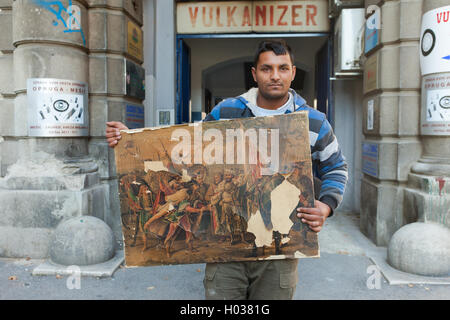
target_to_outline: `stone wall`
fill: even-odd
[[[420,158],[422,151],[419,128],[421,80],[419,58],[420,22],[422,14],[422,0],[395,0],[391,1],[366,1],[366,8],[370,5],[379,6],[381,16],[380,43],[365,55],[364,76],[363,131],[364,136],[363,144],[370,144],[377,152],[368,160],[363,156],[363,177],[361,189],[361,230],[377,245],[386,246],[394,232],[405,224],[412,222],[413,218],[404,215],[403,202],[404,189],[407,185],[409,172],[413,164]],[[373,127],[368,127],[368,104],[373,104]],[[364,169],[364,161],[372,161],[373,171]]]
[[[143,56],[138,56],[129,50],[128,27],[129,22],[141,28],[143,23],[142,0],[117,0],[61,1],[62,9],[67,10],[70,3],[80,8],[79,25],[81,31],[71,32],[57,14],[57,6],[45,7],[45,1],[17,0],[0,0],[0,26],[2,33],[0,42],[0,136],[0,256],[44,258],[48,256],[48,244],[53,231],[61,221],[78,215],[91,215],[103,219],[113,230],[117,240],[121,240],[120,215],[113,152],[109,150],[104,138],[105,122],[109,120],[125,121],[125,111],[127,103],[140,106],[143,101],[126,95],[125,63],[127,59],[139,64],[143,63]],[[53,78],[87,82],[89,87],[89,118],[90,132],[88,137],[59,137],[45,138],[28,136],[27,117],[28,108],[27,95],[27,78]]]

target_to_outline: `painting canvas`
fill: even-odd
[[[317,257],[319,253],[317,235],[296,216],[296,208],[300,206],[313,207],[314,198],[307,112],[298,112],[293,114],[195,123],[156,128],[147,128],[121,131],[122,138],[114,150],[117,170],[126,266],[138,266],[275,259]]]

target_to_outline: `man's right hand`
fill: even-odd
[[[119,122],[112,121],[110,122],[106,122],[106,139],[110,147],[114,148],[117,144],[120,139],[121,139],[120,130],[128,130],[128,126],[127,128],[123,123]]]

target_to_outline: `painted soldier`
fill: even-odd
[[[155,214],[145,223],[144,227],[144,231],[149,231],[155,233],[158,237],[162,237],[164,233],[163,230],[152,230],[152,225],[158,222],[162,218],[166,216],[184,200],[188,199],[188,190],[185,186],[181,185],[183,184],[177,183],[175,179],[172,183],[172,186],[175,191],[174,193],[165,196],[166,202],[157,206]]]
[[[210,184],[205,196],[205,200],[209,206],[210,214],[210,221],[211,219],[210,226],[211,232],[213,235],[217,235],[217,232],[220,221],[220,208],[217,204],[217,202],[213,204],[214,199],[218,193],[218,186],[223,179],[223,174],[219,172],[219,173],[215,174],[213,183]]]
[[[218,234],[229,234],[231,239],[230,238],[232,244],[236,242],[235,238],[239,235],[242,242],[245,242],[244,235],[246,228],[246,222],[242,214],[242,208],[240,208],[237,198],[239,190],[238,186],[233,182],[234,174],[232,170],[228,169],[224,171],[224,179],[218,186],[218,194],[216,200],[221,208],[221,214]]]
[[[170,256],[170,249],[179,231],[184,229],[186,236],[185,241],[191,251],[193,250],[193,233],[195,233],[203,212],[207,208],[203,207],[198,208],[197,203],[199,195],[199,184],[194,180],[186,184],[188,196],[178,204],[177,208],[168,214],[165,219],[170,222],[169,230],[164,242],[165,244],[167,255]],[[196,217],[192,217],[195,213]]]

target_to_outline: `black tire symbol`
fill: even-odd
[[[426,29],[423,34],[421,41],[421,51],[423,55],[423,56],[427,56],[431,53],[434,48],[436,41],[436,37],[434,33],[431,29]],[[424,50],[424,40],[427,35],[432,37],[432,42],[430,47],[426,50]]]
[[[439,102],[440,106],[445,109],[450,109],[450,96],[445,96],[441,98]]]
[[[58,100],[53,103],[53,107],[56,111],[61,112],[62,112],[66,111],[69,107],[69,103],[66,101],[61,99],[59,100]]]

